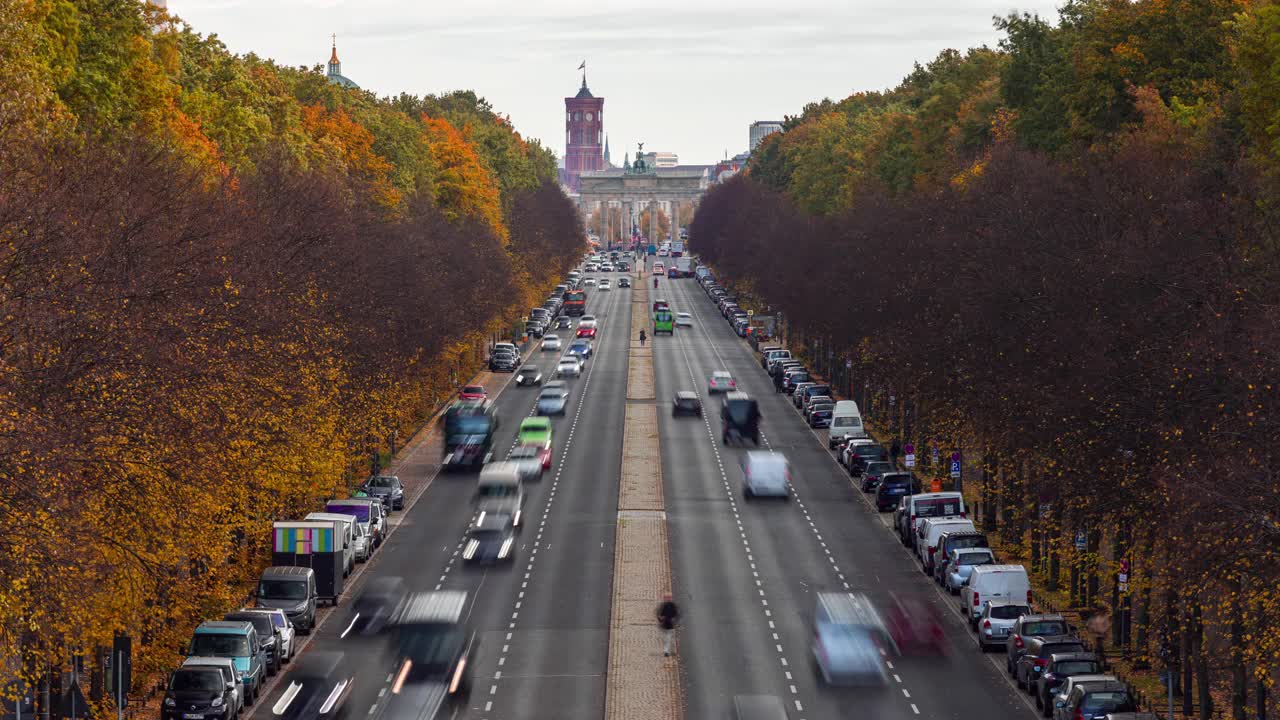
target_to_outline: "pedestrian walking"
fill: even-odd
[[[665,594],[663,600],[659,605],[656,612],[658,623],[664,639],[664,656],[670,657],[673,649],[674,628],[679,615],[679,611],[670,594]]]
[[[641,329],[639,333],[639,341],[642,347],[644,346],[646,339],[646,333],[644,329]]]

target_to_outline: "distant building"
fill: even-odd
[[[341,74],[341,64],[338,57],[336,49],[336,35],[334,35],[331,56],[327,65],[326,77],[330,83],[339,85],[346,88],[359,89],[359,86],[353,81]]]
[[[740,153],[732,158],[728,158],[716,164],[711,171],[711,180],[714,182],[722,182],[742,171],[745,167],[749,158],[749,153]]]
[[[643,158],[647,165],[652,168],[673,168],[679,166],[678,154],[670,152],[656,151],[643,154]]]
[[[603,122],[603,110],[604,98],[594,96],[588,89],[584,70],[581,88],[575,96],[565,98],[566,124],[566,138],[565,167],[560,179],[571,194],[576,194],[580,188],[579,178],[582,172],[605,170]]]
[[[751,151],[754,151],[761,141],[770,134],[781,132],[783,131],[783,124],[779,121],[757,121],[750,124],[749,135],[749,147]]]

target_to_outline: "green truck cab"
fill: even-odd
[[[653,333],[655,336],[664,332],[670,335],[674,334],[675,321],[673,313],[666,309],[653,312]]]

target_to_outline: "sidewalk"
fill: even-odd
[[[654,612],[664,594],[671,592],[671,575],[662,478],[659,442],[651,344],[639,345],[638,329],[648,327],[649,286],[637,283],[632,296],[632,329],[636,336],[630,343],[621,473],[616,534],[605,715],[606,720],[681,720],[683,708],[677,653],[669,658],[663,657],[661,639]]]

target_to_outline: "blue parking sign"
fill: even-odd
[[[950,477],[953,479],[961,479],[961,461],[957,459],[952,459],[950,463]]]

